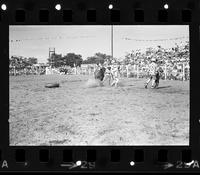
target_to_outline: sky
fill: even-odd
[[[24,26],[16,25],[18,26],[10,25],[9,28],[9,57],[14,55],[28,57],[33,57],[38,58],[38,63],[45,63],[47,62],[49,47],[54,47],[57,54],[65,55],[68,53],[72,52],[76,54],[80,54],[84,60],[98,52],[104,53],[110,55],[111,55],[111,26],[105,25],[83,25],[53,26],[49,25],[45,26],[38,25],[22,25]],[[149,47],[155,47],[159,45],[165,48],[169,48],[173,47],[177,43],[182,42],[189,41],[189,25],[120,25],[113,25],[113,56],[121,59],[125,57],[126,53],[139,49],[144,50]],[[187,37],[182,39],[174,40],[168,40],[179,37]],[[157,40],[166,39],[162,41]],[[150,41],[143,41],[145,40],[152,40]],[[157,41],[151,41],[156,39]]]

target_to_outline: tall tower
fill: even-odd
[[[55,48],[49,48],[49,59],[51,67],[53,63],[53,59],[55,55]]]

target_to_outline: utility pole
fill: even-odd
[[[113,25],[111,25],[111,51],[112,61],[113,59]]]

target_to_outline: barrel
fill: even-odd
[[[59,83],[49,83],[44,86],[47,88],[55,88],[59,87]]]

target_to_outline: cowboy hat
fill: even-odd
[[[157,61],[157,59],[155,58],[151,58],[151,61]]]

